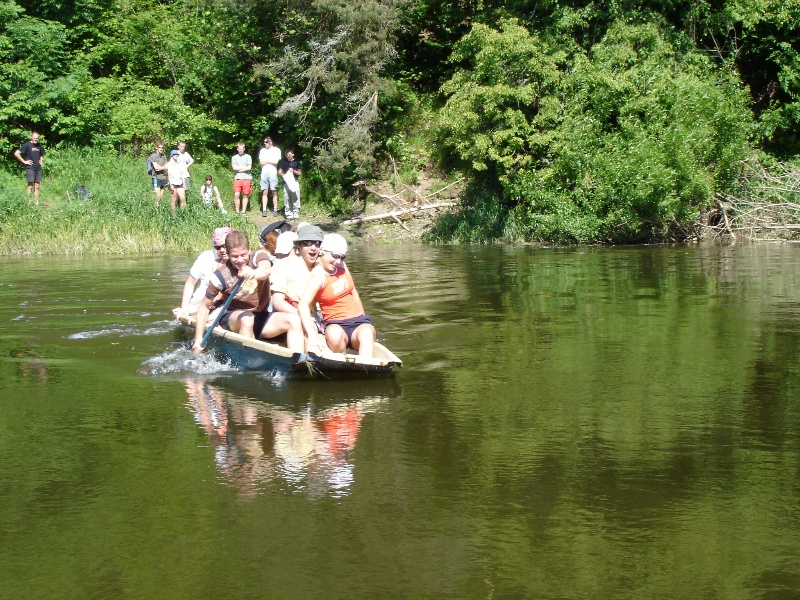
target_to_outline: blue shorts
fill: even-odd
[[[353,318],[341,320],[332,320],[324,322],[324,326],[333,325],[338,325],[343,329],[347,338],[347,345],[352,347],[351,343],[352,335],[359,326],[366,324],[372,325],[369,315],[362,315]]]
[[[168,187],[168,181],[165,177],[165,179],[159,179],[153,176],[152,181],[154,189],[163,189],[167,187]]]
[[[277,173],[268,173],[262,170],[260,184],[261,190],[277,190],[278,186],[278,182]]]

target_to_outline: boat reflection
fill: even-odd
[[[188,407],[208,437],[222,481],[237,488],[243,497],[252,497],[266,485],[285,486],[286,491],[341,497],[348,495],[354,480],[354,450],[364,417],[379,410],[397,392],[396,385],[371,386],[382,390],[361,387],[361,394],[343,400],[341,393],[319,393],[319,389],[294,386],[291,391],[273,389],[276,403],[268,403],[221,384],[196,378],[183,379],[188,398]]]

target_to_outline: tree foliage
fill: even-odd
[[[568,60],[514,22],[503,22],[499,32],[478,24],[453,51],[456,61],[471,57],[470,63],[442,87],[448,98],[440,124],[445,139],[451,140],[455,153],[477,172],[498,179],[504,202],[511,211],[505,236],[570,242],[633,241],[665,234],[690,222],[709,202],[717,188],[730,185],[737,175],[737,164],[748,154],[748,115],[744,90],[730,74],[712,68],[703,56],[678,53],[656,24],[631,25],[620,22],[613,24],[602,41],[586,54],[576,53]]]
[[[356,176],[363,177],[369,173],[378,144],[371,135],[378,119],[378,94],[393,95],[395,86],[382,74],[396,53],[395,42],[396,30],[400,27],[399,14],[407,0],[361,0],[351,3],[342,3],[329,0],[313,0],[306,5],[294,11],[294,22],[302,25],[302,29],[291,30],[292,40],[280,56],[257,71],[265,78],[280,81],[293,93],[282,101],[276,112],[277,117],[290,116],[298,124],[304,143],[318,147],[318,162],[321,167],[341,171],[352,171]]]
[[[0,0],[0,145],[6,156],[36,128],[49,146],[65,143],[137,152],[157,138],[187,140],[196,156],[226,154],[238,139],[252,146],[268,133],[284,147],[299,145],[304,162],[332,189],[372,174],[382,153],[396,151],[418,105],[436,122],[440,155],[455,157],[473,181],[494,196],[501,235],[572,240],[606,239],[630,240],[662,235],[685,225],[720,188],[735,180],[737,160],[746,152],[748,138],[782,157],[800,151],[800,0],[630,1],[561,0],[532,3],[519,0],[354,0],[348,3],[331,0],[284,4],[255,0],[164,0],[155,4],[138,0],[45,0],[27,5],[14,0]],[[475,205],[488,202],[482,190]]]

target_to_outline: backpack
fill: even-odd
[[[147,174],[151,176],[155,176],[155,170],[154,172],[151,160],[151,155],[148,155],[147,159],[146,160],[146,164]]]
[[[75,189],[75,194],[78,200],[84,201],[88,201],[92,199],[92,195],[88,188],[79,184]]]

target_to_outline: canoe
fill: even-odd
[[[402,361],[384,346],[376,342],[373,358],[362,358],[351,350],[344,354],[340,353],[327,352],[323,355],[296,353],[279,344],[245,337],[217,326],[209,339],[207,349],[227,359],[237,367],[248,370],[282,373],[290,378],[352,378],[388,376],[394,374],[396,368],[402,367]],[[181,323],[193,334],[195,326],[182,317]]]

